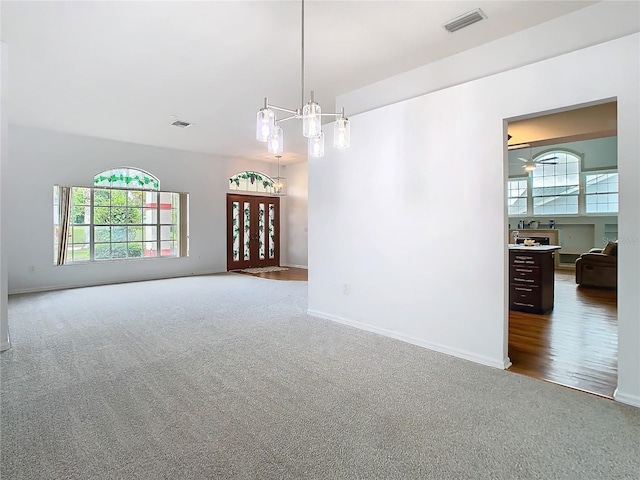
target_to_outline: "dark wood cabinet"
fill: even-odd
[[[554,301],[554,277],[555,247],[529,247],[515,248],[510,246],[509,253],[509,280],[510,284],[509,297],[509,309],[514,310],[535,313],[544,313],[553,309]]]

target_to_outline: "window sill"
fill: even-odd
[[[186,257],[176,256],[149,257],[129,258],[108,259],[100,260],[74,261],[69,261],[62,265],[53,265],[56,266],[70,266],[87,265],[109,263],[125,263],[153,261],[158,260],[163,260],[185,258],[189,256],[187,255]]]

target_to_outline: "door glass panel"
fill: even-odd
[[[233,240],[232,244],[233,254],[233,261],[235,262],[240,260],[240,206],[239,202],[232,202],[232,218]]]
[[[243,260],[249,260],[250,258],[250,202],[244,202],[244,223],[243,227],[244,231],[244,249]]]
[[[265,203],[260,203],[258,212],[259,216],[258,225],[259,250],[259,259],[264,261],[265,257]]]
[[[272,259],[275,257],[275,204],[269,204],[269,212],[268,229],[269,251],[269,258]]]

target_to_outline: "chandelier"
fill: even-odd
[[[324,157],[324,134],[322,130],[321,117],[326,116],[338,117],[334,124],[334,133],[333,146],[338,149],[345,149],[350,147],[350,124],[344,113],[344,108],[338,113],[322,113],[320,105],[314,100],[314,93],[312,89],[309,103],[304,103],[305,82],[304,37],[304,0],[302,0],[301,69],[301,97],[303,106],[294,110],[269,104],[268,99],[264,98],[264,107],[257,112],[256,137],[258,141],[267,143],[268,152],[277,155],[283,153],[283,130],[279,124],[290,119],[302,119],[302,134],[308,138],[308,157]],[[280,119],[276,117],[275,111],[285,112],[289,115]]]

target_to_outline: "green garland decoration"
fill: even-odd
[[[135,175],[134,177],[126,176],[123,174],[119,175],[113,174],[109,176],[99,175],[94,178],[94,184],[98,184],[102,182],[109,182],[110,185],[116,182],[122,182],[129,186],[132,188],[139,186],[143,187],[151,185],[155,189],[159,189],[159,182],[154,179],[147,176],[140,177],[139,175]]]
[[[235,183],[239,187],[241,179],[248,180],[254,185],[255,181],[262,182],[264,188],[274,188],[274,182],[264,177],[260,174],[256,172],[250,171],[246,171],[229,178],[230,184]]]

